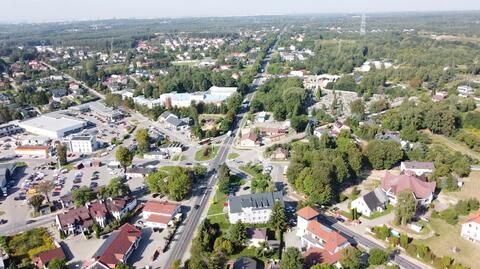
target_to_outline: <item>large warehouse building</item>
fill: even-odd
[[[74,133],[78,132],[87,126],[87,122],[82,120],[75,119],[59,113],[52,113],[46,114],[34,118],[19,122],[19,126],[23,128],[26,131],[40,136],[44,136],[56,139],[61,138]]]

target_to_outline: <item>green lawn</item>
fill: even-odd
[[[211,221],[212,224],[218,224],[221,230],[223,231],[227,231],[230,226],[230,224],[227,218],[227,214],[221,214],[223,215],[218,215],[206,217]]]
[[[228,159],[233,160],[231,159],[235,159],[240,156],[239,155],[238,153],[229,153],[227,157]]]
[[[202,148],[195,153],[195,160],[198,161],[204,161],[213,159],[217,154],[219,149],[219,147],[217,146],[207,146]],[[205,152],[208,150],[207,155]]]
[[[186,156],[185,156],[182,154],[177,154],[173,156],[172,157],[172,161],[184,161],[186,160]]]
[[[376,212],[370,216],[364,216],[362,215],[361,217],[366,219],[371,220],[390,214],[394,208],[392,205],[388,204],[385,210],[381,212]]]
[[[254,176],[258,174],[262,173],[263,169],[263,166],[260,164],[256,164],[258,165],[244,165],[239,167],[241,171],[242,171],[248,174],[253,177]]]
[[[211,215],[223,213],[223,205],[226,200],[227,196],[227,195],[222,193],[219,191],[217,191],[216,198],[216,202],[211,204],[209,209],[207,215]]]
[[[476,257],[480,251],[480,245],[476,244],[465,239],[460,236],[460,232],[461,228],[460,224],[455,225],[451,225],[445,222],[444,220],[436,218],[430,218],[430,226],[436,235],[424,240],[414,240],[414,244],[425,244],[431,249],[434,254],[441,257],[444,256],[448,256],[465,265],[471,268],[478,268],[478,261],[471,257]],[[459,249],[459,252],[454,252],[451,250],[455,247]]]

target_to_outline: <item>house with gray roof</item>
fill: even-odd
[[[378,187],[372,191],[352,201],[351,206],[352,210],[354,207],[357,211],[357,212],[363,215],[368,217],[372,215],[373,213],[377,212],[381,212],[385,209],[387,205],[389,200],[386,194],[382,189]]]
[[[264,193],[257,193],[245,195],[229,197],[228,202],[228,211],[229,219],[230,223],[235,223],[240,220],[244,223],[265,223],[269,221],[273,206],[276,202],[280,202],[282,206],[284,205],[283,196],[282,192],[268,192]]]

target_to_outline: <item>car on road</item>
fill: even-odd
[[[250,189],[250,186],[247,186],[243,187],[243,190],[247,190]]]
[[[195,204],[194,207],[194,209],[197,209],[201,206],[199,204]]]
[[[35,220],[29,220],[25,222],[27,223],[25,224],[31,224],[37,221]]]

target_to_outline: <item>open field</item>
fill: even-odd
[[[217,146],[207,146],[202,148],[195,153],[195,160],[198,161],[204,161],[213,159],[217,154],[219,149],[219,147]]]
[[[434,143],[442,144],[443,145],[453,150],[458,151],[469,156],[470,157],[477,160],[480,160],[480,153],[474,151],[459,142],[441,135],[431,134],[427,132],[431,138]]]
[[[480,245],[476,244],[464,239],[460,235],[460,224],[453,226],[438,218],[432,218],[430,222],[430,226],[436,235],[424,240],[414,240],[415,243],[424,244],[428,246],[437,256],[448,256],[453,258],[457,261],[471,268],[478,268],[478,260],[471,258],[477,256],[480,251]],[[455,246],[459,251],[456,253],[452,251]]]

